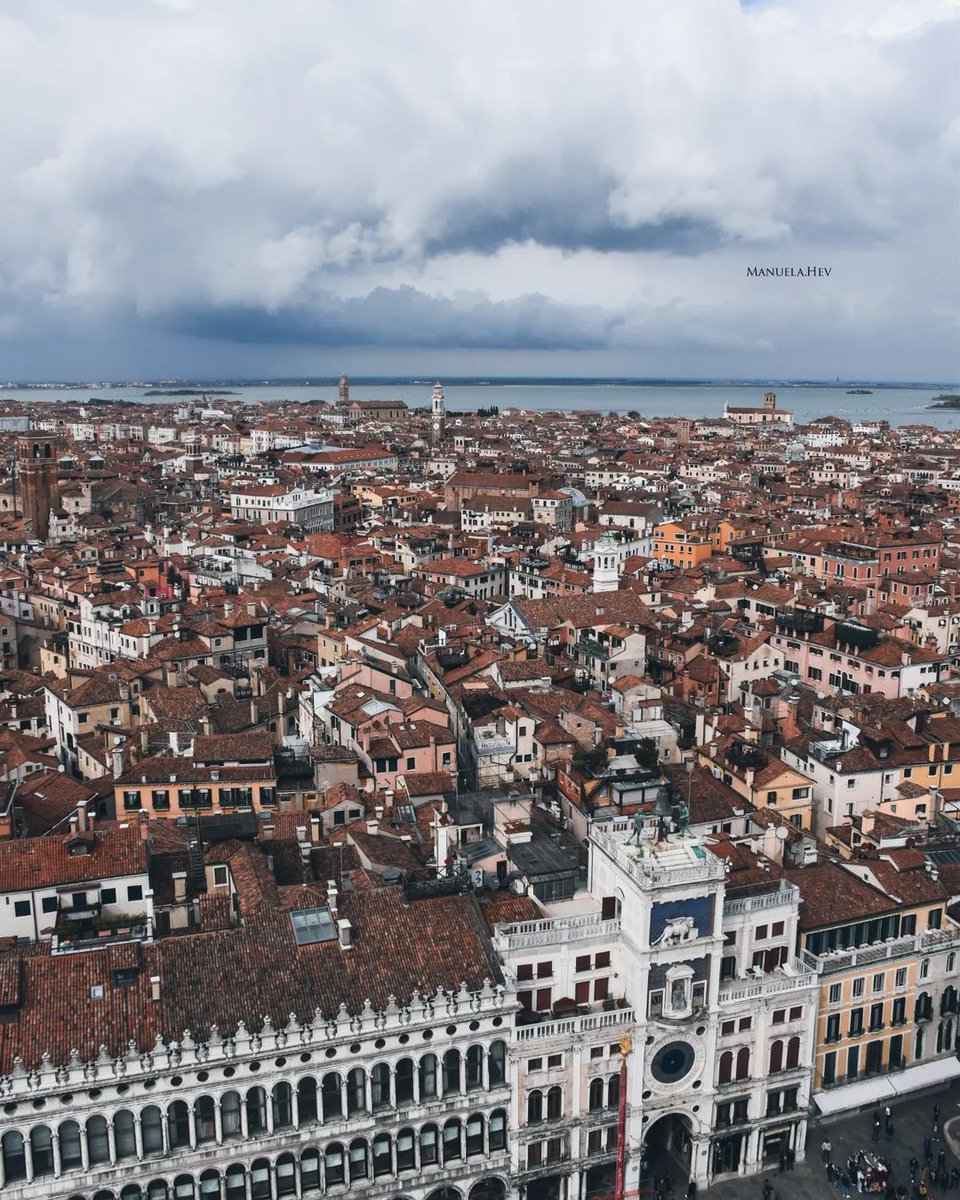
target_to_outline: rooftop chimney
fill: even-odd
[[[310,816],[310,829],[311,841],[315,844],[319,844],[321,840],[321,832],[322,824],[320,816]]]
[[[327,903],[331,915],[335,920],[338,910],[338,901],[339,891],[335,880],[327,880]]]
[[[353,948],[353,935],[352,926],[349,920],[345,919],[341,919],[337,921],[339,942],[342,949],[348,950]]]
[[[379,821],[375,819],[368,819],[366,823],[366,829],[368,834],[373,835],[377,835],[379,828]]]
[[[82,801],[76,805],[76,818],[77,830],[85,833],[92,824],[89,817],[86,802]]]
[[[151,994],[151,1001],[155,1002],[159,1002],[161,993],[161,983],[160,976],[150,976]]]
[[[110,766],[112,766],[113,774],[113,779],[119,779],[124,772],[124,739],[120,738],[114,738],[113,750],[110,750]]]

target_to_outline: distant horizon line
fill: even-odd
[[[478,375],[442,375],[439,381],[447,385],[476,387],[513,385],[576,386],[588,385],[631,386],[751,387],[833,388],[846,386],[919,390],[960,386],[956,381],[931,381],[901,380],[780,378],[678,377],[531,375]],[[323,375],[286,377],[196,377],[113,380],[13,380],[0,383],[0,390],[95,390],[127,388],[190,387],[197,389],[228,386],[243,387],[337,387],[341,377]],[[438,376],[412,375],[366,375],[348,376],[348,383],[358,385],[433,386]]]

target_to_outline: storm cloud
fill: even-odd
[[[478,371],[496,371],[499,353],[528,353],[537,370],[549,370],[550,355],[589,354],[592,370],[608,350],[611,372],[657,373],[681,362],[687,375],[735,372],[946,378],[957,375],[957,175],[960,141],[955,74],[959,17],[951,0],[819,0],[741,5],[734,0],[608,0],[592,7],[566,0],[402,4],[388,0],[102,0],[77,6],[52,0],[8,0],[0,14],[0,61],[6,118],[0,136],[0,351],[8,378],[187,371],[276,370],[295,351],[299,371],[339,369],[344,347],[423,352],[424,362],[471,350]],[[799,289],[746,277],[755,266],[830,266],[831,275]]]

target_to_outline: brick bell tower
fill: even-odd
[[[20,508],[24,517],[30,524],[34,538],[45,541],[49,533],[49,516],[51,508],[58,504],[58,458],[62,448],[62,439],[60,435],[35,431],[30,434],[18,435],[16,447],[17,472],[20,497]]]

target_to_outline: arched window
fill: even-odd
[[[467,1049],[465,1066],[466,1084],[468,1090],[482,1087],[483,1079],[483,1048],[479,1045],[472,1045]]]
[[[790,1039],[787,1045],[786,1066],[788,1070],[799,1066],[801,1042],[800,1037],[796,1036]]]
[[[443,1163],[457,1160],[462,1157],[461,1140],[461,1125],[459,1119],[452,1118],[445,1123],[443,1130]]]
[[[33,1165],[33,1173],[35,1178],[52,1174],[54,1169],[53,1142],[51,1131],[45,1124],[32,1128],[30,1135],[30,1142]]]
[[[174,1200],[195,1200],[196,1194],[195,1182],[192,1176],[184,1174],[176,1177],[174,1181],[173,1192]]]
[[[297,1087],[297,1098],[299,1122],[301,1126],[310,1123],[316,1122],[318,1117],[317,1092],[316,1081],[309,1076],[299,1081]]]
[[[458,1050],[451,1048],[444,1053],[442,1063],[442,1090],[444,1096],[460,1092],[461,1064],[461,1057]]]
[[[144,1154],[155,1154],[162,1153],[164,1148],[163,1131],[163,1115],[159,1107],[154,1104],[142,1109],[140,1115],[141,1135]],[[161,1181],[155,1181],[149,1186],[153,1187],[155,1183]]]
[[[392,1143],[389,1134],[379,1134],[373,1139],[372,1150],[373,1175],[376,1178],[393,1174],[392,1153]]]
[[[324,1152],[324,1168],[326,1187],[344,1183],[346,1178],[345,1171],[345,1157],[343,1145],[337,1143],[332,1143],[327,1146]]]
[[[941,1015],[948,1013],[955,1013],[957,1010],[957,989],[952,985],[948,985],[944,990],[941,1000]]]
[[[916,997],[914,1021],[928,1020],[932,1015],[932,1000],[928,993],[922,992]]]
[[[215,1141],[216,1136],[215,1117],[215,1102],[211,1096],[201,1096],[194,1101],[194,1116],[197,1144],[202,1144]]]
[[[267,1096],[264,1088],[258,1085],[248,1089],[245,1102],[246,1109],[248,1130],[250,1134],[262,1133],[267,1131]]]
[[[110,1161],[110,1152],[107,1120],[102,1116],[98,1115],[89,1118],[86,1124],[86,1130],[88,1149],[88,1159],[91,1164],[98,1163],[105,1163]]]
[[[415,1131],[410,1128],[403,1128],[398,1133],[396,1139],[396,1159],[398,1172],[416,1170],[416,1138]]]
[[[775,1040],[771,1045],[770,1050],[769,1067],[770,1073],[780,1071],[783,1067],[783,1042],[779,1040]]]
[[[437,1059],[435,1054],[429,1053],[420,1058],[419,1065],[420,1099],[436,1098],[437,1094]]]
[[[272,1099],[272,1108],[273,1124],[275,1129],[290,1128],[293,1123],[292,1088],[288,1082],[280,1082],[273,1088]]]
[[[733,1070],[733,1055],[731,1051],[725,1051],[720,1055],[718,1067],[718,1084],[722,1085],[728,1083],[732,1080]]]
[[[323,1077],[321,1086],[322,1113],[324,1123],[343,1116],[341,1090],[341,1079],[338,1073],[329,1073]]]
[[[916,1030],[915,1037],[914,1055],[915,1059],[919,1059],[922,1057],[923,1051],[924,1032],[922,1027]]]
[[[620,1098],[620,1087],[621,1081],[620,1074],[618,1073],[610,1077],[608,1084],[607,1107],[611,1108],[615,1108],[619,1106]]]
[[[496,1109],[489,1117],[489,1148],[491,1152],[504,1150],[506,1146],[506,1109]]]
[[[466,1120],[466,1153],[467,1157],[482,1155],[485,1151],[484,1142],[484,1117],[479,1114],[473,1114]]]
[[[401,1060],[396,1064],[394,1076],[395,1096],[397,1106],[411,1103],[415,1100],[414,1077],[414,1064],[412,1059],[406,1058]]]
[[[72,1119],[62,1123],[58,1129],[58,1136],[62,1169],[66,1171],[82,1166],[82,1156],[80,1130],[78,1123]]]
[[[504,1041],[498,1040],[492,1043],[489,1049],[488,1064],[489,1086],[492,1087],[504,1084],[506,1080],[506,1045]]]
[[[369,1148],[365,1139],[356,1139],[350,1143],[349,1152],[349,1177],[351,1184],[358,1180],[367,1178],[369,1171]]]
[[[558,1119],[562,1116],[563,1102],[563,1095],[561,1086],[552,1086],[547,1093],[546,1102],[546,1114],[548,1120],[554,1120]]]
[[[256,1160],[251,1164],[250,1173],[251,1196],[252,1200],[271,1200],[271,1189],[270,1164],[268,1160],[262,1158]]]
[[[119,1110],[113,1118],[115,1154],[118,1160],[136,1157],[137,1152],[134,1115],[128,1110]]]
[[[593,1112],[601,1110],[604,1106],[604,1083],[602,1078],[597,1077],[592,1080],[589,1087],[588,1098],[588,1105],[589,1111]]]
[[[347,1076],[346,1086],[347,1102],[347,1114],[349,1115],[366,1110],[367,1105],[366,1090],[366,1072],[361,1068],[357,1067],[350,1070]]]
[[[168,1133],[168,1143],[171,1148],[179,1148],[189,1146],[190,1142],[190,1114],[186,1103],[181,1100],[176,1100],[169,1106],[167,1115]],[[88,1138],[89,1136],[89,1123],[88,1125]]]
[[[142,1200],[142,1189],[137,1184],[128,1184],[120,1191],[120,1200]]]
[[[220,1194],[220,1178],[219,1173],[215,1170],[207,1170],[200,1175],[199,1184],[199,1190],[200,1200],[219,1200]]]
[[[527,1104],[527,1124],[536,1124],[543,1121],[543,1095],[540,1090],[536,1089],[528,1093]]]
[[[737,1052],[736,1067],[736,1080],[742,1080],[748,1078],[750,1071],[750,1051],[748,1047],[743,1047]]]
[[[240,1137],[242,1133],[241,1104],[240,1094],[236,1091],[228,1091],[221,1096],[220,1102],[222,1131],[224,1139]]]
[[[275,1164],[276,1180],[276,1196],[281,1197],[296,1195],[296,1160],[292,1154],[287,1153],[279,1156]]]
[[[420,1136],[420,1158],[421,1166],[432,1165],[438,1163],[439,1139],[437,1126],[433,1124],[428,1124],[421,1129]]]
[[[321,1188],[320,1161],[319,1151],[313,1149],[308,1149],[301,1154],[300,1165],[301,1191],[306,1196],[312,1192],[320,1193]]]
[[[371,1097],[374,1110],[390,1107],[390,1067],[384,1063],[378,1063],[371,1069]]]
[[[148,1186],[147,1191],[147,1200],[169,1200],[169,1191],[168,1186],[164,1180],[152,1180]]]

